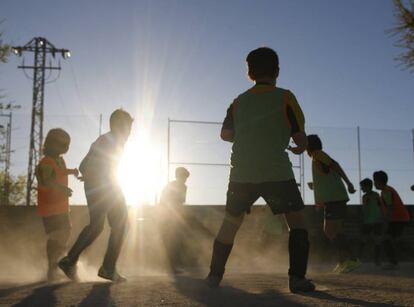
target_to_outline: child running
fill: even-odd
[[[43,148],[43,156],[36,168],[36,175],[38,183],[37,189],[38,195],[38,203],[37,212],[42,218],[45,231],[47,235],[46,251],[48,262],[48,268],[47,277],[50,282],[59,279],[58,268],[58,259],[64,255],[71,230],[71,225],[69,213],[69,198],[72,194],[72,190],[68,186],[68,175],[73,175],[78,176],[78,169],[67,169],[63,155],[68,151],[70,143],[70,137],[68,133],[62,129],[56,128],[49,131],[46,137]]]
[[[313,183],[309,186],[314,192],[315,204],[324,207],[324,231],[336,251],[338,263],[334,271],[340,273],[346,273],[351,271],[358,267],[359,263],[355,257],[353,257],[352,249],[347,237],[343,231],[342,226],[343,220],[346,216],[346,204],[349,200],[343,181],[347,184],[348,192],[355,193],[354,187],[338,162],[329,157],[322,149],[322,143],[320,139],[317,135],[309,135],[307,152],[312,159],[312,167]]]
[[[107,217],[111,230],[108,245],[102,266],[99,270],[98,275],[102,278],[118,282],[127,280],[117,272],[116,265],[126,233],[128,214],[125,199],[117,180],[117,170],[124,146],[130,134],[132,124],[133,120],[129,113],[121,109],[117,109],[111,114],[110,121],[110,132],[99,137],[91,146],[89,151],[81,163],[80,167],[80,171],[83,177],[86,196],[90,219],[90,223],[82,231],[67,256],[60,260],[59,266],[70,279],[74,280],[78,280],[76,265],[80,255],[87,247],[93,243],[103,230],[105,221]]]
[[[398,269],[398,261],[395,247],[395,243],[398,238],[400,238],[406,225],[407,225],[410,219],[410,215],[403,203],[397,191],[392,187],[388,185],[388,176],[383,170],[374,172],[373,177],[376,189],[380,190],[382,200],[385,205],[387,226],[386,229],[384,241],[384,250],[389,259],[389,265],[383,267],[386,269]]]
[[[214,242],[210,270],[207,280],[209,287],[218,287],[223,277],[225,266],[233,246],[234,239],[245,215],[258,198],[262,197],[270,207],[274,214],[284,214],[289,228],[289,287],[291,292],[305,292],[312,291],[316,288],[312,282],[305,278],[307,267],[309,249],[308,232],[305,226],[303,212],[304,204],[297,186],[287,151],[291,137],[297,146],[289,149],[296,154],[300,154],[305,151],[307,144],[306,134],[304,130],[304,117],[300,107],[293,93],[288,90],[276,87],[276,80],[279,74],[279,61],[277,53],[269,48],[263,47],[251,51],[247,57],[248,75],[255,85],[237,97],[230,106],[222,126],[221,137],[224,141],[232,142],[231,169],[227,194],[225,218]]]
[[[384,216],[384,209],[381,197],[378,193],[372,190],[373,186],[372,179],[366,178],[360,182],[361,189],[364,193],[362,200],[363,222],[361,232],[362,238],[359,250],[359,257],[361,258],[365,246],[369,239],[371,235],[373,235],[374,243],[374,247],[375,265],[380,266],[381,264],[380,257],[382,245],[383,230]]]

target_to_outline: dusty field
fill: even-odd
[[[371,266],[365,265],[358,272],[345,275],[337,275],[327,272],[326,268],[313,268],[309,275],[317,285],[317,291],[308,295],[298,295],[292,294],[288,291],[285,274],[279,273],[268,274],[264,273],[248,274],[229,272],[219,289],[210,289],[206,287],[202,279],[204,272],[196,273],[189,273],[177,276],[165,275],[129,276],[128,282],[121,284],[113,284],[99,280],[76,283],[64,282],[53,284],[48,284],[41,282],[28,284],[12,285],[3,284],[0,289],[0,306],[97,306],[101,307],[108,306],[356,306],[414,306],[414,264],[405,264],[397,272],[387,272],[374,270]]]

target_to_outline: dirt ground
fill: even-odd
[[[398,271],[386,271],[378,270],[368,264],[364,265],[356,272],[343,275],[337,275],[329,272],[326,267],[322,268],[314,267],[310,269],[309,276],[317,285],[317,291],[311,294],[304,295],[292,294],[288,291],[286,275],[282,273],[243,273],[231,271],[226,276],[219,289],[209,289],[202,280],[206,272],[193,272],[175,276],[164,274],[129,276],[127,283],[115,284],[98,279],[75,283],[64,281],[60,283],[50,284],[40,282],[25,284],[0,284],[0,306],[39,306],[43,307],[56,306],[194,306],[347,306],[414,306],[414,264],[403,264]]]

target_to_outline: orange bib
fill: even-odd
[[[62,191],[47,187],[38,182],[38,214],[41,216],[50,216],[65,213],[69,211],[69,199]],[[55,160],[49,157],[43,157],[40,162],[39,166],[43,165],[47,165],[53,168],[55,175],[55,181],[59,184],[68,187],[68,175],[66,171],[66,166],[64,161],[62,157],[64,169],[60,168],[57,164]]]

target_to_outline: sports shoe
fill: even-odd
[[[349,259],[344,261],[341,268],[338,273],[348,273],[353,271],[358,268],[361,264],[359,260],[353,260]]]
[[[306,292],[310,292],[315,290],[315,285],[309,280],[305,278],[300,278],[293,276],[289,276],[289,288],[292,293]]]
[[[340,272],[342,269],[343,263],[338,263],[335,267],[332,272],[336,273],[340,273]]]
[[[223,278],[218,276],[210,273],[207,277],[206,279],[207,285],[211,288],[217,288],[219,285],[222,279]]]
[[[79,278],[77,272],[77,268],[76,263],[73,263],[67,256],[63,258],[58,262],[58,267],[64,272],[67,277],[73,281],[79,281]]]
[[[127,280],[127,279],[119,274],[116,270],[112,271],[110,271],[106,270],[103,266],[99,269],[98,274],[98,276],[105,279],[110,280],[117,283],[126,282]]]

